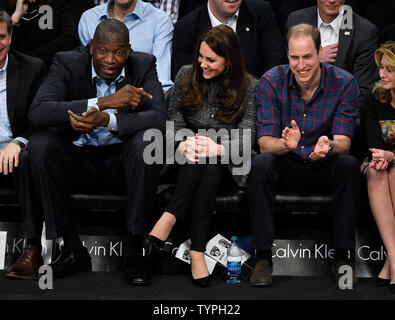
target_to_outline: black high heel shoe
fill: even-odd
[[[200,278],[194,279],[192,273],[192,258],[191,261],[191,278],[194,285],[200,287],[208,287],[210,284],[211,280],[211,276],[209,273],[209,275],[202,278]]]
[[[196,286],[201,287],[208,287],[210,285],[211,279],[211,275],[206,276],[206,277],[195,279],[194,279],[191,274],[193,284]]]
[[[390,285],[390,279],[386,279],[378,277],[376,277],[375,284],[376,288],[377,287],[387,286]]]
[[[389,284],[389,286],[390,292],[395,293],[395,283],[391,283],[393,284]]]

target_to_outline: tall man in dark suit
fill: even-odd
[[[267,69],[286,62],[286,55],[285,44],[278,29],[270,4],[265,1],[251,0],[208,0],[206,3],[191,12],[181,19],[176,22],[173,38],[172,53],[172,77],[173,81],[181,66],[192,63],[192,56],[194,48],[201,35],[210,29],[220,24],[227,24],[238,34],[247,71],[259,78]]]
[[[13,29],[12,20],[6,12],[0,10],[0,185],[5,187],[16,186],[19,202],[21,206],[27,242],[21,256],[14,265],[7,271],[6,275],[11,277],[26,278],[32,277],[43,262],[41,255],[41,248],[40,241],[36,242],[36,238],[41,239],[42,225],[39,221],[38,209],[34,202],[34,198],[30,178],[27,153],[25,149],[29,142],[30,136],[35,130],[28,124],[28,109],[41,79],[45,73],[46,69],[42,60],[26,56],[10,49]],[[26,267],[26,260],[30,262]]]
[[[162,89],[157,77],[154,56],[140,52],[131,52],[129,41],[129,31],[123,23],[114,19],[109,19],[102,22],[97,26],[89,49],[83,48],[57,54],[47,77],[36,94],[29,113],[29,120],[37,126],[52,127],[46,131],[33,136],[29,148],[29,157],[32,169],[33,181],[43,204],[43,212],[47,223],[53,223],[57,231],[57,235],[63,237],[64,247],[59,257],[51,265],[55,277],[61,277],[77,271],[91,271],[91,260],[86,248],[81,243],[77,228],[77,222],[70,209],[69,196],[71,191],[82,191],[125,190],[128,201],[126,216],[128,235],[126,253],[126,282],[133,284],[147,284],[148,270],[143,256],[142,243],[142,235],[147,232],[146,225],[155,193],[160,171],[159,165],[149,165],[144,161],[143,152],[149,142],[142,139],[146,130],[153,128],[164,131],[167,116]]]
[[[320,57],[320,61],[326,63],[331,63],[338,67],[345,69],[356,77],[361,93],[359,99],[360,104],[367,93],[371,91],[376,80],[378,80],[378,74],[373,55],[378,46],[378,28],[370,22],[357,14],[348,10],[343,10],[344,0],[317,0],[317,6],[310,7],[293,12],[288,16],[287,30],[294,25],[302,23],[308,23],[320,29],[322,50]]]

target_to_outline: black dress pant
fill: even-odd
[[[359,169],[360,163],[356,158],[350,155],[336,155],[312,162],[304,161],[290,154],[278,156],[268,153],[256,155],[252,161],[251,171],[247,181],[248,195],[248,200],[252,226],[252,244],[255,249],[262,250],[270,249],[273,243],[274,235],[275,194],[278,188],[302,190],[316,190],[321,186],[325,186],[333,191],[333,242],[335,249],[348,250],[355,248],[355,226],[356,216],[359,210],[359,204],[361,175]]]
[[[215,208],[216,195],[220,184],[223,170],[222,165],[218,164],[191,164],[187,163],[179,166],[178,175],[174,192],[168,205],[166,211],[171,213],[180,219],[184,218],[189,210],[191,219],[191,250],[205,252],[213,212]]]
[[[18,167],[14,168],[13,172],[5,176],[2,172],[0,175],[0,187],[10,188],[14,188],[16,189],[18,201],[21,208],[24,232],[24,237],[32,239],[41,239],[42,228],[43,224],[42,223],[43,219],[41,207],[36,195],[34,193],[34,188],[32,184],[31,173],[29,163],[28,153],[27,150],[23,150],[20,154]]]
[[[147,165],[143,158],[143,152],[149,142],[143,141],[144,130],[133,134],[125,143],[113,145],[96,147],[86,146],[82,147],[76,146],[53,132],[49,131],[31,136],[29,147],[29,154],[32,171],[33,181],[43,205],[43,210],[46,223],[55,226],[56,235],[52,234],[53,238],[69,234],[78,233],[77,226],[77,220],[71,212],[69,195],[73,192],[92,192],[125,191],[127,198],[126,224],[128,232],[133,235],[143,235],[147,232],[149,217],[153,208],[154,199],[160,171],[160,165]]]

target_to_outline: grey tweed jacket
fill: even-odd
[[[258,81],[255,79],[247,80],[249,83],[246,94],[245,105],[245,111],[243,117],[237,121],[226,123],[219,122],[215,117],[217,111],[221,106],[218,96],[219,90],[218,82],[214,79],[209,81],[210,90],[204,102],[204,107],[200,110],[192,115],[187,115],[177,108],[181,101],[182,97],[182,84],[183,80],[187,74],[192,69],[191,65],[181,67],[177,75],[174,84],[169,109],[169,118],[174,121],[175,132],[181,129],[190,129],[189,133],[184,136],[191,136],[196,133],[211,137],[215,143],[219,143],[225,147],[226,153],[221,159],[221,163],[227,164],[234,180],[240,186],[245,187],[248,174],[250,170],[251,159],[255,153],[252,148],[256,138],[256,114],[255,93]]]

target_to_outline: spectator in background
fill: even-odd
[[[133,51],[139,51],[151,54],[155,56],[157,60],[157,67],[158,77],[164,91],[167,91],[173,84],[170,77],[171,63],[171,43],[173,35],[173,25],[170,18],[167,14],[151,5],[140,0],[111,0],[107,4],[103,4],[90,9],[83,13],[79,23],[78,29],[81,45],[86,46],[92,39],[96,26],[102,21],[106,19],[116,19],[123,22],[127,27],[130,33],[130,37],[131,47]]]
[[[251,0],[208,0],[208,1],[176,22],[173,41],[172,64],[172,80],[183,65],[192,63],[193,55],[193,50],[201,35],[213,27],[221,24],[225,24],[231,27],[238,35],[247,71],[257,77],[259,77],[267,70],[275,66],[286,62],[286,55],[285,44],[278,28],[269,3],[265,1]]]
[[[16,278],[32,278],[43,263],[43,259],[41,255],[41,248],[42,218],[39,203],[36,203],[37,198],[34,193],[34,189],[31,183],[28,156],[26,149],[29,143],[30,136],[37,130],[28,123],[28,110],[42,78],[45,74],[45,66],[42,60],[24,55],[10,49],[13,30],[12,20],[6,12],[0,10],[0,42],[2,50],[0,52],[0,186],[16,186],[18,199],[22,210],[24,232],[24,236],[27,241],[21,255],[12,267],[7,271],[6,276]]]
[[[178,18],[179,8],[181,0],[143,0],[144,2],[151,3],[151,4],[167,13],[170,17],[174,25]],[[95,5],[100,5],[108,2],[110,0],[95,0]]]
[[[11,48],[27,55],[39,58],[45,61],[47,67],[49,67],[55,54],[60,51],[70,50],[78,45],[78,37],[76,25],[71,9],[67,0],[0,0],[0,8],[8,12],[12,19],[14,26]],[[49,6],[52,10],[51,11],[45,10],[45,5]]]
[[[299,10],[294,12],[289,15],[286,30],[294,25],[302,23],[307,23],[320,29],[322,50],[320,52],[320,62],[329,63],[346,70],[356,77],[360,90],[359,105],[363,101],[364,97],[372,90],[374,84],[378,77],[378,73],[373,61],[373,55],[378,46],[378,28],[370,22],[354,12],[343,10],[344,0],[317,0],[317,5],[309,8]]]
[[[146,242],[150,243],[146,252],[152,252],[152,246],[162,247],[176,221],[190,214],[191,220],[191,247],[190,254],[193,283],[198,286],[207,286],[210,281],[209,272],[204,258],[217,191],[222,181],[227,181],[244,188],[249,166],[242,172],[237,173],[237,166],[233,161],[245,145],[250,146],[243,155],[243,159],[251,158],[251,148],[255,139],[255,130],[256,110],[254,97],[257,81],[246,72],[238,39],[231,27],[221,25],[211,29],[203,35],[196,45],[192,65],[182,67],[178,74],[173,88],[169,110],[170,119],[174,121],[174,132],[188,129],[192,134],[179,143],[176,150],[185,163],[177,166],[178,174],[175,190],[165,211],[153,228]],[[209,134],[208,129],[217,133],[221,130],[221,137]],[[228,136],[223,135],[226,131]]]
[[[373,93],[369,94],[365,102],[361,119],[361,131],[364,135],[367,149],[368,156],[361,166],[361,171],[366,175],[369,200],[370,206],[387,253],[387,258],[383,267],[376,279],[376,286],[390,286],[390,290],[395,294],[395,169],[394,165],[395,161],[395,42],[388,42],[376,50],[374,58],[379,69],[380,77],[380,81],[376,83]]]
[[[181,0],[142,0],[145,2],[151,3],[151,4],[167,13],[170,17],[174,25],[177,21],[179,12],[179,8]]]

